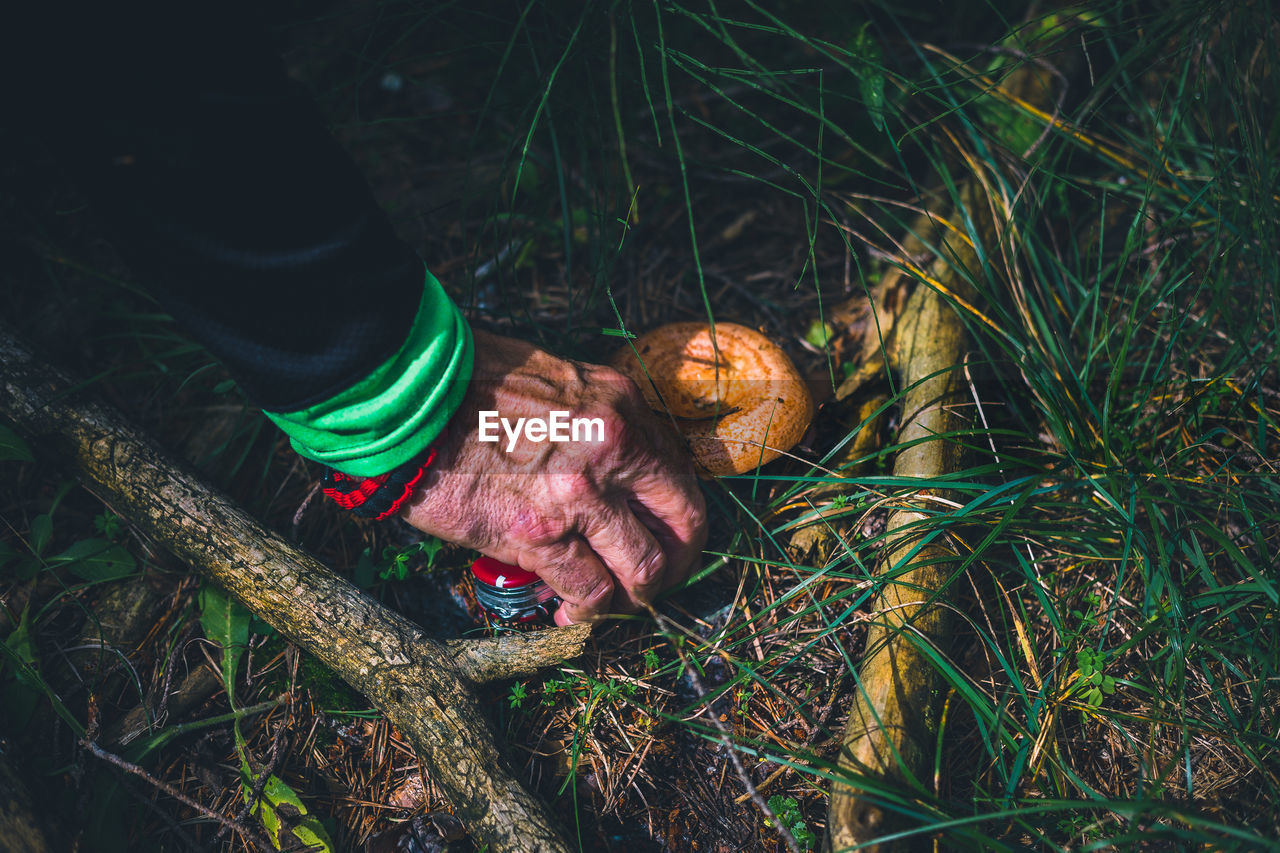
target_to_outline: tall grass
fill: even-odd
[[[852,780],[910,819],[907,832],[955,848],[1249,847],[1275,837],[1278,636],[1275,549],[1279,518],[1275,476],[1278,199],[1276,195],[1275,28],[1263,4],[1096,5],[1074,22],[1068,50],[1046,47],[1070,16],[1046,16],[989,32],[990,50],[936,41],[916,22],[886,10],[871,13],[871,27],[821,28],[749,2],[729,9],[671,4],[655,9],[656,39],[648,55],[662,83],[646,91],[678,173],[693,245],[711,229],[699,217],[700,186],[734,180],[789,198],[805,226],[807,260],[793,284],[821,296],[819,231],[837,226],[868,286],[876,263],[921,270],[899,243],[919,208],[949,217],[941,233],[974,243],[980,265],[956,271],[976,295],[955,303],[972,335],[973,432],[963,437],[973,466],[950,482],[933,524],[966,550],[962,569],[942,605],[957,609],[965,626],[954,648],[933,650],[933,661],[950,685],[935,777],[901,791],[864,778]],[[849,538],[824,565],[799,565],[787,545],[796,506],[835,480],[817,469],[807,477],[764,474],[747,489],[725,486],[720,509],[741,526],[718,558],[742,568],[742,591],[714,631],[671,636],[677,670],[722,657],[735,674],[668,713],[714,740],[723,728],[688,720],[710,701],[745,694],[736,744],[741,752],[806,774],[815,793],[838,774],[825,751],[768,730],[781,719],[814,728],[806,706],[815,682],[854,678],[858,645],[849,641],[882,579],[872,576],[880,537]],[[1065,80],[1044,75],[1058,107],[1040,113],[991,93],[994,79],[1030,62],[1058,71],[1085,94],[1055,98]],[[857,473],[840,479],[840,511],[867,517],[891,495],[922,484]],[[689,252],[707,313],[716,315],[700,253]],[[672,92],[699,90],[714,106],[681,104]],[[912,235],[934,254],[947,255],[933,230]],[[850,441],[859,425],[830,439],[829,450]]]

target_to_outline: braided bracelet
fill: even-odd
[[[425,457],[405,464],[389,472],[370,478],[354,477],[333,469],[326,469],[322,482],[324,494],[343,508],[360,517],[380,521],[396,515],[412,496],[425,471],[436,458],[436,449],[431,447]]]

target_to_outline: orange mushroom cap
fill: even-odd
[[[615,354],[611,365],[638,383],[651,409],[672,414],[699,464],[714,477],[748,472],[790,450],[802,438],[812,420],[813,402],[807,387],[787,353],[759,332],[734,323],[717,323],[713,329],[706,323],[688,322],[665,325],[645,334]]]

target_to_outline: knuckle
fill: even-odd
[[[602,422],[601,436],[602,440],[594,445],[598,450],[605,451],[625,443],[630,429],[628,421],[620,412],[613,408],[605,408],[593,414]]]
[[[553,485],[553,493],[555,498],[562,506],[573,507],[587,501],[595,495],[596,489],[593,480],[582,470],[555,475]]]
[[[561,541],[570,531],[570,524],[564,518],[537,513],[522,511],[517,517],[511,534],[517,539],[525,541],[534,546],[547,546]]]
[[[635,583],[640,586],[649,586],[660,581],[664,575],[667,567],[667,558],[665,553],[659,548],[655,546],[647,550],[637,563],[634,569],[634,575]]]
[[[593,382],[605,384],[614,388],[622,389],[629,385],[634,385],[625,374],[607,365],[594,365],[590,377]]]
[[[592,610],[599,611],[607,610],[612,600],[615,584],[611,577],[605,576],[597,580],[595,584],[591,586],[581,599],[581,605]]]
[[[642,410],[646,408],[644,395],[635,381],[625,374],[611,367],[601,365],[594,368],[590,378],[593,384],[602,389],[608,389],[605,397],[615,403],[621,403],[625,408],[638,407]]]

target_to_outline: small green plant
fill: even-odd
[[[67,481],[59,487],[47,512],[35,516],[30,523],[25,542],[28,554],[7,546],[0,547],[0,567],[15,580],[24,581],[32,579],[43,571],[64,570],[84,583],[93,584],[122,579],[133,575],[137,570],[136,561],[130,553],[110,538],[84,538],[74,542],[58,554],[49,555],[50,547],[55,537],[54,517],[60,504],[76,485],[75,481]]]
[[[112,541],[119,541],[124,531],[123,523],[120,517],[110,510],[105,510],[94,518],[94,529],[103,537]]]
[[[422,541],[403,547],[386,546],[382,551],[380,559],[375,559],[371,548],[365,548],[361,553],[353,570],[353,579],[357,586],[366,589],[373,585],[375,577],[380,580],[401,582],[407,580],[412,574],[411,561],[418,554],[425,554],[427,559],[426,569],[432,569],[437,555],[445,547],[442,541],[434,537],[430,537]]]
[[[545,707],[553,706],[561,695],[568,694],[575,694],[586,701],[588,716],[591,708],[601,700],[613,702],[625,701],[636,694],[639,688],[634,682],[621,682],[613,678],[605,680],[597,679],[583,673],[571,673],[562,678],[552,678],[543,682],[541,704]]]
[[[1080,677],[1074,693],[1092,710],[1101,707],[1104,695],[1111,695],[1115,693],[1115,678],[1105,674],[1103,670],[1105,665],[1105,653],[1087,648],[1079,651],[1076,656]]]
[[[800,810],[798,802],[794,797],[781,795],[773,795],[767,801],[770,809],[774,814],[780,826],[785,827],[800,848],[805,851],[812,850],[817,840],[816,835],[809,828]]]
[[[409,565],[409,560],[417,550],[416,545],[405,549],[385,548],[383,554],[384,564],[378,573],[380,579],[386,581],[402,581],[407,580],[410,574]]]
[[[517,682],[512,685],[508,695],[509,706],[513,709],[518,709],[522,708],[523,703],[527,696],[527,690],[526,685],[522,682]]]
[[[660,665],[660,660],[655,649],[649,648],[644,651],[643,656],[643,663],[647,671],[654,671],[658,669]]]
[[[564,692],[570,687],[571,683],[569,679],[557,679],[553,678],[547,680],[543,685],[542,697],[539,703],[544,707],[550,707],[555,704],[559,695]]]
[[[18,434],[8,427],[0,425],[0,461],[11,460],[16,460],[24,462],[34,462],[34,456],[26,443]]]
[[[0,696],[3,700],[9,724],[17,729],[25,728],[32,718],[40,701],[42,692],[38,674],[40,666],[37,650],[30,631],[29,611],[23,608],[17,625],[0,646]]]

